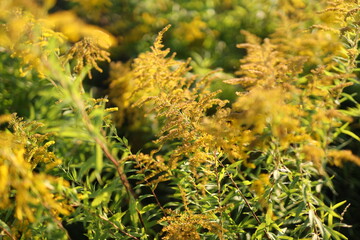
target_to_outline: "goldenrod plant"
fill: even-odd
[[[56,1],[5,0],[0,2],[0,74],[0,239],[151,239],[178,240],[217,239],[336,239],[355,239],[358,223],[346,221],[347,215],[357,209],[346,196],[334,197],[339,191],[337,181],[341,181],[336,172],[349,166],[355,169],[360,166],[360,157],[350,148],[360,140],[353,127],[359,116],[359,105],[354,95],[343,90],[358,84],[357,75],[360,7],[357,1],[334,0],[308,1],[302,0],[254,1],[254,5],[240,1],[160,1],[156,7],[146,0],[134,8],[136,1],[70,1],[67,9],[61,9]],[[190,59],[183,60],[165,46],[167,36],[184,36],[176,40],[184,53],[196,45],[206,50],[221,46],[213,39],[207,41],[207,33],[216,35],[209,17],[231,10],[230,19],[242,15],[245,7],[257,10],[249,15],[271,20],[272,32],[249,31],[251,27],[235,33],[246,42],[238,42],[239,51],[232,54],[227,64],[232,64],[234,56],[238,54],[239,67],[227,73],[211,64],[228,61],[226,54],[213,62],[199,52],[194,55],[197,60],[209,61],[205,69]],[[156,21],[156,28],[162,27],[150,48],[127,62],[116,61],[115,55],[123,43],[139,41],[139,48],[143,47],[138,31],[145,36],[150,31],[147,27]],[[152,7],[170,10],[192,9],[204,14],[197,16],[192,11],[188,20],[178,22],[161,15],[158,20]],[[145,24],[125,25],[115,12],[119,6],[138,10]],[[124,39],[114,35],[117,29],[131,29]],[[107,76],[106,90],[102,91],[96,83]],[[248,22],[239,25],[259,27],[251,17]],[[343,107],[346,102],[352,102],[351,108]],[[86,10],[88,14],[83,20],[77,14],[84,15]],[[107,16],[116,21],[109,24]],[[230,25],[237,21],[228,19]]]

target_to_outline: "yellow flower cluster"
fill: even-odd
[[[5,0],[0,2],[0,18],[5,16],[7,15],[9,10],[12,9],[21,9],[25,11],[30,12],[34,15],[38,17],[41,17],[45,15],[49,9],[55,5],[55,0],[45,0],[41,1],[41,4],[39,1],[29,0]]]
[[[275,31],[271,36],[272,42],[276,43],[278,47],[282,52],[291,56],[302,56],[307,57],[306,67],[308,68],[320,65],[328,65],[328,69],[333,63],[333,57],[343,55],[344,47],[338,39],[337,31],[329,31],[315,30],[314,23],[321,22],[323,21],[322,16],[318,14],[313,14],[324,7],[326,1],[323,0],[314,2],[315,1],[302,1],[304,0],[290,1],[285,0],[280,1],[278,13],[281,20]]]
[[[360,166],[360,157],[356,156],[349,150],[330,150],[327,156],[330,157],[333,164],[340,167],[342,166],[344,161],[352,162],[359,166]]]
[[[267,174],[260,174],[258,178],[259,179],[254,180],[252,184],[250,189],[254,192],[259,199],[259,201],[262,207],[267,207],[268,203],[267,199],[264,198],[264,196],[266,188],[270,186],[270,176]]]
[[[301,1],[287,1],[279,12],[284,21],[270,39],[262,40],[245,31],[247,43],[237,45],[247,50],[247,56],[240,61],[239,77],[224,81],[233,85],[239,85],[244,89],[229,109],[224,106],[228,103],[215,98],[217,92],[211,93],[205,90],[212,80],[207,77],[199,80],[190,77],[188,63],[176,61],[173,56],[167,57],[169,50],[162,50],[162,37],[167,28],[160,32],[151,51],[142,54],[134,60],[131,66],[117,64],[113,71],[113,79],[110,86],[110,96],[121,111],[121,119],[135,107],[140,106],[149,119],[159,119],[160,135],[155,142],[161,145],[179,139],[183,144],[174,148],[169,158],[160,162],[170,167],[166,171],[175,168],[178,162],[186,159],[193,174],[198,177],[199,168],[205,172],[213,167],[218,155],[223,153],[231,162],[242,161],[246,167],[255,168],[254,164],[249,162],[250,152],[258,151],[264,153],[268,151],[291,151],[305,161],[311,161],[320,173],[324,173],[322,167],[333,129],[340,126],[345,121],[350,122],[351,118],[346,116],[337,110],[339,98],[343,88],[352,84],[348,79],[353,75],[349,72],[338,72],[329,68],[337,66],[333,60],[335,56],[343,56],[344,47],[335,32],[319,31],[303,31],[311,28],[310,21],[315,5]],[[148,167],[157,165],[153,154],[145,158],[141,156],[138,161],[143,165],[146,158],[149,162]],[[353,12],[346,11],[345,18],[355,17]],[[161,175],[158,169],[153,169],[152,177]],[[214,114],[208,115],[206,111],[215,106]],[[297,24],[297,19],[304,24]],[[285,31],[289,23],[291,27]],[[318,21],[323,21],[320,15]],[[306,53],[309,48],[312,53]],[[116,73],[116,68],[122,71]]]
[[[99,70],[95,61],[100,60],[100,61],[107,60],[109,54],[100,48],[106,49],[115,44],[117,39],[101,28],[86,24],[82,21],[72,12],[59,12],[52,15],[47,15],[45,10],[55,3],[52,1],[45,1],[43,5],[39,5],[32,1],[17,1],[2,1],[0,7],[1,13],[0,18],[5,24],[0,30],[0,45],[12,53],[12,57],[16,57],[22,60],[22,66],[20,70],[21,75],[25,76],[30,70],[35,69],[38,73],[40,77],[44,77],[49,73],[48,58],[53,52],[58,56],[62,55],[63,48],[66,48],[65,40],[70,40],[74,42],[79,41],[83,38],[86,38],[75,46],[76,50],[80,48],[85,47],[82,54],[86,61]],[[69,55],[70,59],[75,53]],[[38,13],[42,9],[42,14]],[[77,64],[81,64],[80,60]],[[28,4],[23,3],[28,2]]]
[[[247,56],[239,62],[241,63],[240,70],[235,73],[241,76],[240,78],[231,79],[224,82],[231,84],[240,84],[245,87],[250,88],[255,86],[258,87],[273,88],[279,85],[285,88],[289,88],[299,73],[303,72],[303,64],[306,60],[306,58],[296,56],[288,57],[282,52],[278,50],[278,46],[272,43],[269,39],[265,39],[263,44],[261,40],[248,32],[242,31],[242,32],[246,37],[247,43],[237,45],[237,47],[247,49]]]
[[[61,160],[56,157],[54,153],[49,151],[48,148],[56,142],[47,140],[50,134],[38,134],[40,133],[31,134],[31,132],[35,131],[39,128],[43,128],[43,124],[34,121],[28,122],[22,121],[22,118],[18,118],[14,113],[9,121],[9,125],[14,132],[13,135],[18,139],[17,141],[25,147],[26,151],[24,154],[25,161],[31,164],[33,170],[39,163],[45,163],[46,170],[49,170],[56,166],[61,164]]]
[[[16,129],[14,134],[8,131],[1,131],[0,137],[0,209],[9,209],[14,208],[14,215],[20,221],[25,221],[34,222],[37,211],[47,212],[52,217],[57,219],[59,215],[67,215],[71,212],[71,207],[65,203],[65,198],[58,193],[69,184],[61,178],[57,178],[41,173],[36,173],[32,170],[40,161],[45,163],[49,162],[49,158],[55,158],[57,162],[54,164],[59,164],[59,161],[55,157],[53,153],[47,153],[46,148],[53,143],[47,143],[42,147],[35,150],[26,145],[31,139],[24,139]]]
[[[155,142],[161,145],[167,142],[177,139],[181,139],[184,144],[175,149],[168,160],[168,165],[171,169],[175,169],[178,161],[182,160],[185,156],[189,161],[191,170],[196,176],[197,168],[201,165],[205,167],[213,164],[213,156],[206,153],[213,138],[201,129],[206,115],[206,111],[214,106],[222,107],[228,102],[214,98],[217,92],[211,93],[206,89],[210,82],[210,76],[205,77],[197,81],[196,77],[187,77],[189,69],[188,62],[182,62],[174,60],[174,55],[167,57],[169,50],[162,50],[162,38],[164,33],[168,28],[167,26],[159,35],[155,41],[151,52],[146,52],[135,59],[131,68],[125,72],[126,74],[119,78],[113,80],[110,86],[111,91],[110,95],[121,109],[133,108],[138,106],[142,107],[143,111],[154,118],[163,119],[159,137]],[[143,156],[138,161],[144,161]],[[152,155],[146,159],[153,159]],[[124,91],[120,92],[120,88]],[[119,93],[122,94],[119,98]]]
[[[270,39],[261,40],[247,32],[242,33],[246,35],[247,43],[237,45],[247,50],[247,56],[241,60],[240,70],[236,73],[241,76],[224,82],[235,85],[240,85],[245,88],[244,92],[238,93],[239,97],[232,107],[231,118],[234,126],[242,126],[250,130],[262,140],[270,140],[277,145],[277,150],[286,150],[290,147],[296,152],[301,152],[305,160],[312,161],[320,173],[324,173],[322,166],[326,156],[325,151],[329,146],[329,135],[335,127],[340,127],[343,122],[352,122],[351,118],[337,110],[339,102],[337,102],[343,89],[353,84],[348,79],[352,77],[350,68],[343,71],[337,71],[332,68],[340,65],[332,60],[336,57],[344,57],[348,66],[353,66],[355,53],[346,52],[344,47],[335,31],[322,31],[318,30],[314,32],[304,31],[312,26],[306,26],[306,21],[315,18],[308,14],[314,11],[314,7],[319,5],[311,5],[310,1],[306,3],[302,1],[292,2],[287,2],[279,12],[284,20]],[[340,24],[342,28],[349,23],[348,18],[355,17],[355,8],[354,3],[343,3],[338,2],[331,3],[335,8],[329,8],[322,13],[342,11]],[[257,146],[250,144],[260,150],[262,146],[270,146],[266,142]],[[356,156],[341,158],[356,162]],[[317,48],[323,44],[327,47],[321,47],[325,52],[319,53]],[[291,7],[298,4],[302,6],[296,11]],[[311,54],[304,53],[304,49],[310,50]],[[316,54],[322,62],[313,58]],[[300,143],[301,148],[292,148]],[[271,139],[263,139],[267,134]],[[319,16],[318,21],[325,21]],[[308,40],[315,41],[310,44]],[[314,29],[320,29],[316,25]]]
[[[174,34],[178,36],[183,36],[183,40],[189,43],[190,43],[203,40],[205,38],[206,34],[203,29],[206,29],[207,25],[206,23],[202,21],[199,17],[195,17],[189,22],[180,23],[179,27],[178,28],[174,30]]]
[[[91,38],[84,38],[84,39],[74,44],[74,45],[69,51],[65,58],[64,62],[68,62],[69,60],[74,59],[76,63],[73,69],[75,73],[79,74],[85,66],[90,66],[96,69],[97,71],[102,72],[102,69],[98,66],[97,61],[106,61],[110,62],[109,53],[106,51],[100,48],[95,44]],[[91,70],[87,73],[90,79],[92,78]]]
[[[141,154],[129,156],[128,158],[122,160],[124,161],[129,159],[133,159],[136,160],[137,165],[134,167],[140,169],[139,172],[143,174],[144,174],[145,178],[141,181],[144,182],[155,188],[156,188],[157,184],[161,182],[168,181],[170,178],[171,174],[170,170],[174,168],[171,164],[171,163],[165,161],[164,157],[160,156],[150,156],[146,154],[140,153]]]
[[[142,53],[134,61],[131,66],[127,65],[115,64],[112,65],[112,81],[110,85],[110,97],[119,108],[119,112],[118,116],[119,122],[122,122],[125,115],[127,115],[126,110],[135,106],[144,105],[143,103],[150,100],[152,96],[156,96],[163,92],[163,94],[171,92],[178,88],[184,87],[192,83],[183,76],[189,69],[188,62],[182,62],[174,59],[174,55],[168,58],[165,57],[170,53],[170,49],[162,50],[163,45],[161,43],[162,35],[169,27],[168,25],[159,35],[151,52]],[[146,105],[142,107],[145,108],[143,112],[150,112],[150,109]]]
[[[12,52],[12,57],[18,57],[22,62],[22,66],[20,70],[21,75],[24,76],[32,69],[36,69],[38,73],[43,78],[47,71],[44,62],[47,58],[49,53],[47,49],[50,40],[56,40],[59,44],[63,43],[65,38],[61,33],[57,33],[48,28],[46,28],[42,22],[34,17],[31,13],[18,9],[6,10],[3,19],[6,23],[0,32],[0,44]],[[53,51],[60,51],[56,47]]]
[[[214,218],[210,215],[202,214],[195,214],[191,212],[181,213],[180,214],[173,211],[169,211],[169,215],[161,219],[160,222],[167,222],[167,225],[161,230],[165,233],[164,240],[200,240],[201,238],[198,230],[205,229],[211,233],[212,233],[219,237],[219,239],[224,239],[222,234],[225,230],[221,226],[220,224],[216,222]]]
[[[240,85],[246,90],[238,93],[238,97],[231,109],[229,113],[224,115],[224,120],[231,123],[226,130],[217,129],[213,134],[220,130],[223,140],[217,139],[218,144],[224,141],[231,144],[223,144],[221,147],[228,155],[237,160],[242,159],[246,160],[249,156],[248,152],[257,150],[265,151],[270,147],[269,143],[274,142],[277,146],[278,150],[285,150],[294,145],[303,143],[312,139],[302,121],[307,113],[301,103],[302,99],[302,89],[298,88],[298,76],[303,70],[303,65],[306,59],[298,56],[289,57],[279,50],[278,46],[266,38],[263,43],[257,37],[247,32],[242,33],[246,35],[247,43],[238,45],[238,47],[247,49],[247,56],[241,60],[240,70],[236,73],[241,77],[227,80],[224,82],[234,85]],[[256,167],[252,164],[248,164],[247,167]],[[213,120],[213,125],[218,121]],[[233,146],[229,149],[228,150],[228,146]]]
[[[60,32],[66,36],[69,41],[73,42],[77,42],[84,38],[90,39],[98,46],[102,48],[106,49],[116,44],[116,38],[109,33],[105,30],[99,27],[87,24],[78,17],[71,11],[61,11],[50,15],[43,21],[47,24],[45,25],[50,28]]]

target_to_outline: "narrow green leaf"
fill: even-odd
[[[219,177],[218,181],[221,182],[225,175],[225,169],[221,169],[221,172],[219,173]]]
[[[333,209],[335,209],[341,206],[347,202],[346,200],[343,201],[338,203],[331,207]]]
[[[98,172],[102,172],[101,171],[103,167],[103,153],[101,148],[99,144],[96,144],[96,161],[95,168]]]
[[[315,217],[314,212],[312,209],[310,209],[308,214],[309,218],[310,225],[314,225],[314,215]]]
[[[127,212],[118,212],[116,213],[112,216],[111,216],[110,220],[115,221],[121,222],[122,218],[126,213]]]
[[[243,183],[242,184],[245,186],[251,185],[252,184],[251,181],[245,180],[241,182]]]
[[[103,192],[103,193],[95,197],[96,198],[92,201],[91,205],[92,207],[96,207],[101,204],[101,203],[106,201],[109,200],[109,194],[110,196],[109,192]]]
[[[141,195],[140,195],[138,199],[140,200],[138,201],[142,201],[142,200],[147,198],[151,198],[155,197],[151,194],[143,194]]]
[[[352,132],[348,130],[341,130],[341,132],[357,140],[358,141],[360,141],[360,137],[359,137],[355,134]]]
[[[80,170],[79,169],[78,180],[80,181],[83,176],[88,173],[88,172],[91,168],[95,167],[94,157],[90,157],[89,159],[82,164]]]
[[[291,240],[295,239],[294,238],[287,236],[278,236],[278,239]]]
[[[321,234],[324,239],[325,239],[326,235],[327,236],[325,232],[325,230],[323,224],[320,219],[316,216],[314,216],[314,218],[315,222],[318,227],[318,230],[319,228]]]
[[[296,209],[295,213],[296,215],[297,218],[300,214],[305,208],[305,203],[303,202],[301,202]]]
[[[232,165],[227,166],[227,170],[230,170],[235,168],[239,166],[242,162],[243,161],[235,161],[237,162],[230,164]]]
[[[289,186],[289,189],[292,189],[298,181],[300,177],[298,176],[296,176],[293,180]]]

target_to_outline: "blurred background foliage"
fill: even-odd
[[[209,0],[181,1],[165,0],[157,1],[145,0],[141,1],[133,0],[110,0],[100,1],[73,0],[69,1],[59,1],[53,11],[66,10],[72,10],[87,22],[102,27],[117,37],[118,45],[112,48],[112,59],[126,61],[149,49],[156,33],[168,24],[172,24],[172,29],[165,38],[165,45],[177,53],[178,58],[185,59],[192,56],[194,60],[195,71],[208,68],[212,69],[220,67],[231,72],[238,66],[239,55],[245,54],[236,48],[236,44],[244,41],[244,37],[240,33],[241,28],[247,30],[261,37],[267,37],[273,30],[277,20],[274,15],[275,1],[259,0],[255,1],[233,0]]]

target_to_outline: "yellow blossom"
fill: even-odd
[[[59,184],[63,187],[69,186],[60,178],[52,177],[42,173],[37,173],[33,172],[34,166],[40,162],[48,162],[52,159],[35,159],[38,158],[45,158],[49,155],[55,159],[54,153],[47,153],[46,149],[55,142],[49,141],[43,146],[38,148],[28,143],[36,139],[40,139],[44,136],[38,135],[32,136],[28,136],[25,132],[26,123],[21,122],[16,118],[10,121],[14,134],[8,131],[0,131],[0,209],[9,209],[14,208],[14,215],[20,221],[24,221],[35,222],[35,209],[43,211],[56,211],[56,215],[61,214],[70,214],[71,207],[61,205],[60,201],[54,199],[56,198],[53,192],[56,192],[54,188],[55,184]],[[10,201],[10,196],[14,195],[15,201]],[[34,152],[32,148],[37,148]],[[29,146],[25,147],[27,143]],[[28,153],[33,152],[32,155]]]
[[[105,30],[96,26],[90,25],[84,22],[79,18],[71,11],[60,11],[62,12],[57,12],[53,14],[49,15],[45,22],[47,23],[48,27],[61,32],[72,42],[77,42],[84,38],[88,38],[96,44],[102,48],[106,49],[116,44],[116,40],[114,36],[113,36]]]
[[[356,165],[360,166],[360,157],[359,157],[355,155],[349,150],[332,150],[327,153],[327,156],[331,158],[333,160],[329,161],[336,166],[342,167],[344,161],[345,163],[346,161],[355,163]]]

